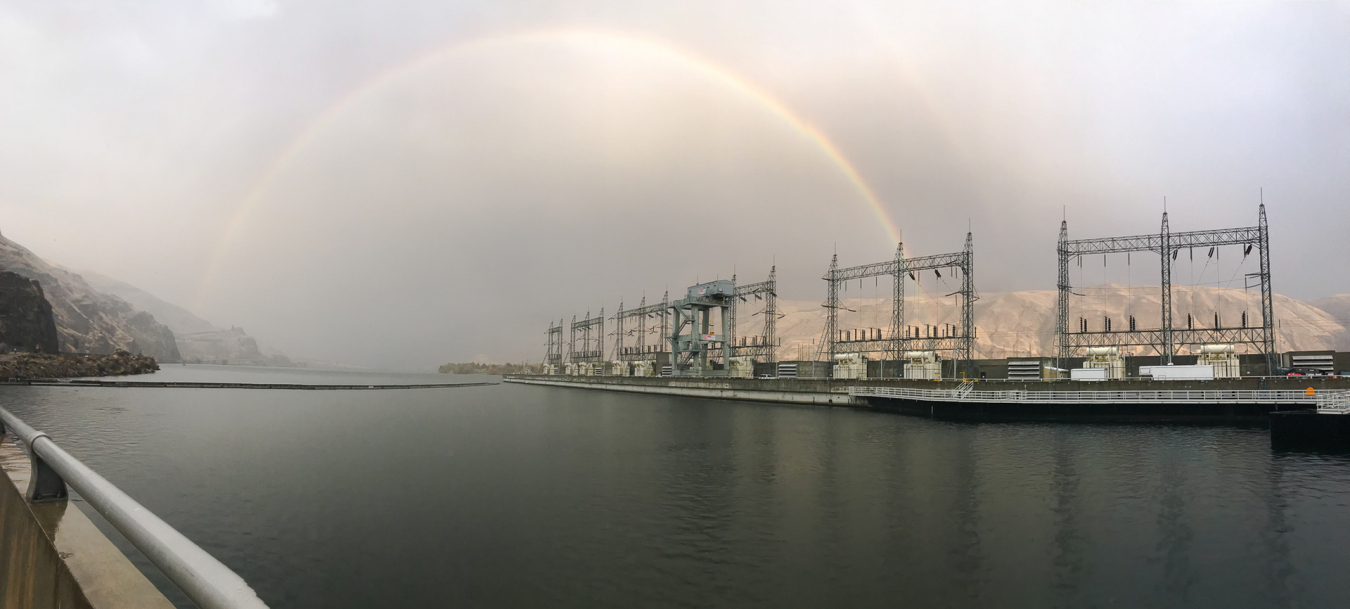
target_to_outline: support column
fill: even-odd
[[[765,318],[765,333],[764,337],[765,345],[761,351],[764,362],[769,363],[776,362],[776,321],[777,317],[776,306],[776,265],[773,265],[768,280],[768,290],[765,296],[766,307],[764,312]]]
[[[962,313],[962,333],[959,339],[961,343],[959,349],[960,357],[967,363],[967,367],[973,369],[973,354],[975,334],[973,304],[979,298],[975,292],[973,280],[973,244],[972,233],[968,231],[963,252]],[[955,365],[952,372],[957,373]]]
[[[1162,256],[1161,273],[1161,291],[1162,325],[1160,334],[1161,340],[1160,350],[1163,365],[1172,364],[1175,351],[1173,340],[1172,283],[1171,278],[1173,249],[1170,239],[1170,232],[1167,211],[1162,216],[1160,239],[1160,247]]]
[[[1070,356],[1067,340],[1070,290],[1069,269],[1070,254],[1067,245],[1067,220],[1062,220],[1058,246],[1058,277],[1057,286],[1058,290],[1056,328],[1056,368],[1062,368],[1062,360]]]
[[[833,257],[827,277],[827,300],[825,306],[827,310],[827,318],[822,337],[822,342],[817,351],[817,360],[823,352],[827,362],[831,367],[835,355],[837,335],[837,311],[839,306],[837,272],[837,253]]]
[[[898,366],[903,357],[903,337],[905,313],[904,308],[904,283],[907,272],[906,265],[903,254],[903,243],[898,241],[895,256],[893,279],[893,308],[891,324],[891,357]],[[884,362],[883,364],[883,377],[884,375]]]
[[[1262,202],[1259,211],[1259,255],[1262,307],[1262,341],[1267,363],[1267,374],[1273,374],[1276,351],[1273,306],[1273,295],[1271,283],[1269,251],[1269,238],[1266,211]]]

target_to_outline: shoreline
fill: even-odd
[[[10,382],[24,380],[138,375],[151,373],[160,370],[158,362],[151,356],[129,354],[123,350],[108,355],[74,354],[15,353],[0,355],[0,382]]]

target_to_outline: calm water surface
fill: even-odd
[[[0,401],[245,577],[271,607],[494,606],[726,606],[1175,607],[1350,607],[1350,459],[1271,453],[1265,430],[1033,424],[955,424],[866,412],[503,385],[490,387],[363,392],[0,387]],[[168,366],[154,379],[331,383],[477,381],[466,377]],[[180,606],[191,606],[133,549],[117,536],[122,549]]]

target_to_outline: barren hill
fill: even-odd
[[[975,306],[976,344],[977,358],[994,358],[1051,354],[1053,350],[1056,291],[1049,290],[981,294]],[[1276,346],[1280,351],[1333,349],[1350,349],[1350,295],[1340,295],[1314,301],[1334,311],[1276,294],[1273,301],[1277,330]],[[1088,319],[1089,329],[1101,330],[1105,317],[1111,317],[1114,330],[1128,327],[1129,316],[1134,315],[1139,328],[1152,328],[1160,326],[1160,294],[1158,286],[1107,285],[1074,290],[1082,295],[1071,298],[1070,327],[1077,327],[1079,317]],[[1260,324],[1260,292],[1206,287],[1174,288],[1174,325],[1185,328],[1190,313],[1197,328],[1213,327],[1216,312],[1224,326],[1240,326],[1243,311],[1247,312],[1250,326]],[[819,301],[778,300],[779,310],[785,315],[778,323],[777,332],[783,345],[779,352],[780,359],[812,358],[824,327],[825,310]],[[890,331],[891,299],[866,288],[862,298],[852,298],[846,292],[838,322],[840,329],[879,328]],[[911,325],[959,323],[959,310],[953,297],[906,299],[906,323]],[[739,328],[744,335],[758,332],[755,324],[743,325]]]

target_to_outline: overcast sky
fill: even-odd
[[[777,262],[783,298],[823,299],[822,275],[836,249],[844,266],[888,259],[895,247],[890,230],[868,201],[874,196],[913,256],[958,250],[968,225],[974,232],[979,290],[1053,289],[1059,218],[1066,213],[1073,238],[1155,232],[1166,196],[1174,231],[1254,225],[1261,187],[1269,208],[1275,291],[1302,299],[1350,291],[1350,3],[1101,3],[767,2],[404,2],[221,0],[206,2],[0,2],[0,231],[55,263],[121,278],[221,325],[235,325],[291,356],[401,369],[424,369],[481,355],[497,360],[540,360],[548,320],[613,309],[720,276],[758,282]]]

